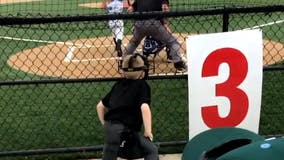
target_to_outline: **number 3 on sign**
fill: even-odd
[[[188,64],[189,68],[188,77],[188,82],[189,134],[189,139],[201,132],[211,128],[222,127],[237,127],[246,129],[258,133],[260,115],[262,86],[263,60],[263,43],[261,30],[244,30],[238,31],[188,36],[186,41]]]
[[[248,63],[245,56],[239,50],[232,48],[222,48],[216,50],[209,54],[207,58],[205,59],[204,64],[202,70],[202,77],[206,77],[217,76],[219,67],[223,63],[227,63],[230,69],[229,76],[227,80],[221,83],[215,85],[216,92],[216,96],[222,96],[228,98],[230,105],[230,109],[229,114],[225,117],[220,117],[218,113],[218,105],[207,106],[203,106],[201,109],[202,117],[206,125],[211,128],[226,126],[234,127],[238,125],[243,121],[246,116],[248,112],[248,108],[249,102],[247,94],[243,90],[237,87],[245,80],[248,70]]]

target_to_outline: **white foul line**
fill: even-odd
[[[259,28],[272,25],[277,24],[283,23],[284,21],[284,20],[277,20],[279,21],[275,21],[260,25],[258,25],[253,27],[242,29],[245,30],[255,29]]]
[[[90,45],[82,43],[76,43],[68,42],[54,41],[40,40],[30,39],[22,38],[12,37],[4,36],[0,36],[0,39],[4,39],[18,41],[31,42],[42,43],[55,44],[59,44],[71,46],[76,46],[78,48],[86,48],[84,47],[89,48],[96,47],[96,48],[104,46],[104,47],[108,47],[113,45],[112,44],[106,45]]]
[[[99,45],[101,46],[90,45],[79,43],[66,42],[56,41],[41,40],[31,39],[22,38],[12,37],[4,36],[0,36],[0,39],[4,39],[11,40],[19,41],[34,42],[40,43],[59,44],[74,46],[77,46],[78,48],[83,47],[90,47],[88,48],[95,47],[99,47],[103,46],[107,47],[112,46],[111,44],[107,45]],[[252,29],[258,28],[271,25],[282,23],[284,22],[284,20],[277,20],[279,21],[275,21],[256,26],[243,29],[243,30]]]
[[[68,50],[66,57],[64,58],[64,62],[69,62],[73,59],[72,58],[75,48],[76,47],[72,46],[70,47],[69,45]]]
[[[102,61],[118,59],[118,57],[104,58],[83,59],[79,60],[80,59],[72,59],[73,54],[75,49],[78,48],[88,48],[97,47],[95,48],[102,47],[107,47],[114,46],[111,44],[95,45],[90,45],[82,43],[63,42],[59,41],[54,41],[40,40],[21,38],[4,36],[0,36],[0,39],[4,39],[11,40],[20,41],[33,42],[42,43],[57,44],[68,45],[68,51],[66,57],[64,58],[64,62],[75,62],[94,61]],[[243,29],[241,30],[247,30],[254,29],[258,28],[272,25],[277,24],[283,23],[284,21],[284,20],[277,20],[279,21],[275,21],[264,24],[259,25]],[[141,51],[141,49],[138,50]]]
[[[82,62],[97,61],[102,61],[115,60],[122,59],[119,57],[112,57],[108,58],[98,58],[84,59],[72,59],[68,61],[71,62],[69,61],[73,62]]]

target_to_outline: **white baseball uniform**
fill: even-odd
[[[123,39],[124,29],[124,25],[123,20],[110,20],[108,24],[109,24],[110,29],[112,30],[113,36],[114,36],[116,41],[118,40],[122,40]],[[115,14],[122,13],[123,11],[123,0],[112,0],[111,2],[107,4],[106,9],[107,7],[108,14]]]

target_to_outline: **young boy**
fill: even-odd
[[[146,60],[142,56],[138,54],[124,56],[125,57],[122,64],[124,78],[115,83],[111,90],[97,105],[97,111],[100,122],[104,126],[106,139],[103,154],[103,160],[117,160],[121,139],[121,135],[125,129],[129,129],[133,131],[137,136],[137,140],[141,147],[143,151],[145,160],[158,160],[158,150],[153,141],[152,126],[151,109],[150,111],[151,93],[150,88],[144,78],[148,68],[147,69]],[[144,135],[142,135],[138,132],[140,132],[143,124],[144,128]]]

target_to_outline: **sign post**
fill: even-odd
[[[239,31],[188,36],[186,40],[187,54],[189,70],[188,76],[189,102],[189,137],[190,139],[196,135],[208,129],[219,127],[237,127],[246,129],[258,133],[261,104],[262,82],[263,57],[262,30],[246,30],[244,31]]]

